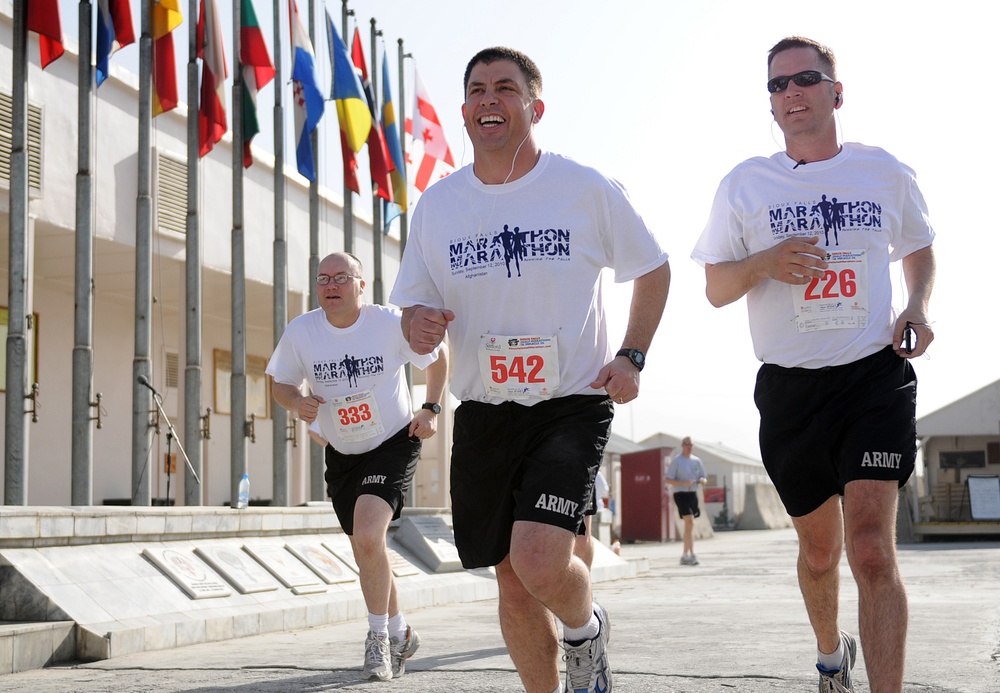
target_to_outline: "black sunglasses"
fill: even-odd
[[[773,94],[783,91],[787,88],[789,82],[793,82],[800,87],[807,87],[815,85],[823,81],[835,82],[832,78],[817,70],[806,70],[790,76],[781,76],[770,79],[767,83],[767,88],[769,92]]]

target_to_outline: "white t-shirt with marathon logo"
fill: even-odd
[[[420,356],[411,351],[402,335],[399,310],[390,307],[365,304],[355,325],[343,329],[332,326],[320,308],[294,318],[286,328],[265,371],[278,382],[299,387],[305,381],[310,392],[324,398],[327,404],[320,406],[317,422],[322,436],[338,451],[345,454],[356,454],[374,449],[412,421],[412,407],[403,367],[408,361],[423,370],[437,359],[437,353]]]
[[[534,168],[520,179],[501,185],[485,185],[475,177],[471,164],[432,185],[422,196],[414,211],[406,249],[390,301],[399,306],[423,305],[451,309],[457,315],[449,330],[452,359],[451,392],[460,399],[494,403],[513,400],[529,406],[549,398],[578,394],[606,394],[588,386],[611,358],[601,273],[604,268],[613,268],[615,282],[628,282],[665,264],[667,257],[618,183],[565,157],[543,152]]]
[[[799,287],[767,278],[747,293],[751,333],[757,358],[766,363],[787,367],[817,368],[851,363],[891,344],[894,314],[889,263],[932,244],[934,233],[913,171],[882,149],[847,142],[835,158],[799,166],[782,151],[769,158],[757,157],[741,163],[721,181],[708,222],[691,256],[702,265],[742,260],[792,237],[820,236],[818,247],[826,251],[829,267],[824,277]]]

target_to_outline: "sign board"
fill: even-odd
[[[972,519],[977,520],[1000,520],[1000,476],[986,476],[970,475],[967,479]]]

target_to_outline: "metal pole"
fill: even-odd
[[[140,76],[138,114],[138,151],[136,217],[135,298],[134,352],[132,382],[132,504],[148,506],[151,501],[151,475],[147,470],[152,441],[150,435],[151,391],[137,381],[140,375],[150,380],[151,370],[150,346],[151,342],[152,283],[151,276],[152,254],[151,234],[152,224],[151,134],[152,116],[152,39],[150,27],[150,3],[141,1]]]
[[[233,0],[233,57],[232,120],[233,142],[232,151],[233,219],[231,256],[232,260],[232,302],[231,413],[231,505],[235,507],[239,484],[243,474],[247,472],[246,325],[245,276],[245,234],[243,214],[243,155],[242,120],[242,87],[240,53],[240,25],[241,7],[240,0]]]
[[[376,304],[384,304],[383,259],[382,199],[377,194],[378,187],[373,179],[372,183],[373,225],[373,298]],[[373,128],[378,125],[379,120],[375,115],[377,111],[378,97],[377,60],[376,47],[377,37],[383,35],[376,27],[376,18],[371,18],[371,38],[370,42],[371,62],[370,80],[372,87]],[[372,157],[370,138],[369,143],[369,156]]]
[[[399,115],[397,119],[397,126],[399,130],[399,138],[403,156],[404,166],[407,160],[406,151],[405,115],[406,107],[404,69],[404,58],[412,58],[412,54],[405,53],[403,47],[403,39],[399,38],[398,46]],[[405,249],[408,233],[408,210],[403,208],[400,218],[400,252],[401,256]],[[407,193],[409,193],[408,172],[404,171],[404,177],[407,187]],[[409,195],[407,195],[407,205],[410,205]]]
[[[310,292],[310,309],[318,308],[318,296],[314,279],[317,275],[320,261],[319,254],[319,198],[318,191],[319,167],[318,126],[311,134],[310,140],[315,166],[315,175],[309,190],[309,232],[310,254],[309,268]],[[325,498],[325,480],[324,475],[325,467],[324,452],[318,445],[310,444],[310,500],[321,501]],[[309,0],[309,20],[308,27],[310,40],[315,47],[315,18],[314,1]]]
[[[6,349],[5,445],[5,478],[4,497],[6,505],[27,505],[27,439],[24,397],[27,382],[26,365],[26,312],[28,205],[27,88],[27,0],[15,0],[13,11],[13,30],[12,139],[10,161],[10,202],[8,311]]]
[[[353,212],[353,202],[352,191],[349,187],[345,176],[343,191],[343,217],[344,251],[354,253]],[[354,11],[348,9],[348,0],[342,0],[342,37],[350,52],[350,47],[348,35],[348,17],[353,15]]]
[[[90,59],[91,53],[92,3],[88,0],[80,0],[78,15],[79,38],[78,81],[78,171],[76,179],[76,214],[74,344],[72,364],[71,503],[76,506],[92,506],[93,432],[90,422],[90,405],[92,389],[93,351],[92,346],[93,284],[93,161],[91,145],[91,119],[93,108],[93,72]]]
[[[397,121],[396,125],[399,131],[399,138],[404,169],[402,177],[407,188],[406,192],[407,208],[410,203],[408,182],[409,176],[405,168],[407,159],[406,152],[405,113],[406,109],[404,69],[404,59],[413,56],[404,52],[403,39],[398,38],[398,64],[399,100]],[[404,207],[399,218],[400,222],[400,257],[401,261],[405,249],[408,231],[408,211]],[[412,396],[412,375],[411,364],[407,363],[404,367],[407,384]]]
[[[202,479],[201,410],[202,359],[202,287],[200,241],[199,188],[199,137],[198,114],[197,35],[198,0],[188,0],[188,39],[189,45],[187,71],[188,86],[187,91],[188,108],[187,131],[187,210],[185,244],[185,362],[183,438],[191,466]],[[188,506],[203,506],[203,488],[189,468],[185,465],[184,488],[184,504]]]
[[[276,72],[274,83],[275,102],[274,109],[274,148],[275,162],[273,175],[274,205],[273,284],[273,328],[274,346],[278,345],[287,321],[287,250],[285,224],[284,130],[283,121],[281,68],[280,3],[274,2],[273,20],[274,42],[274,65]],[[277,506],[286,506],[290,504],[289,489],[289,456],[287,436],[289,414],[283,407],[273,406],[272,427],[273,486],[272,503]]]

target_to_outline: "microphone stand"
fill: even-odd
[[[153,395],[153,399],[160,416],[165,420],[168,431],[168,441],[172,438],[176,442],[188,468],[199,485],[202,483],[190,460],[178,438],[172,423],[163,409],[162,404],[162,398],[158,392],[146,383],[141,383],[150,388]],[[169,441],[168,443],[168,451],[169,449]]]

